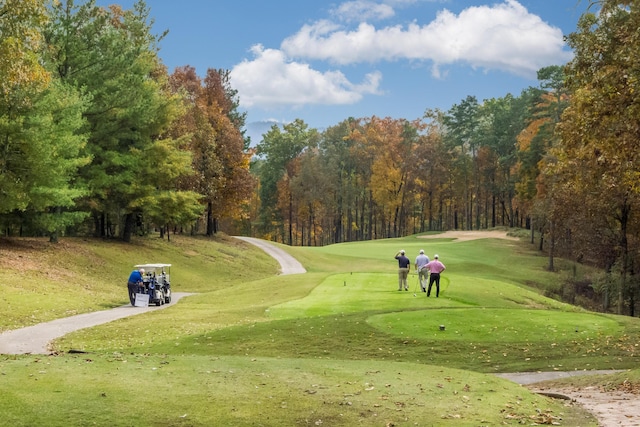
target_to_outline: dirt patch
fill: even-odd
[[[454,239],[458,242],[466,241],[489,238],[497,238],[518,241],[517,237],[508,236],[506,231],[494,230],[479,230],[469,231],[453,230],[440,233],[441,234],[419,236],[420,238],[433,239],[447,238],[448,239]]]
[[[626,380],[621,382],[613,380],[597,386],[558,382],[563,381],[570,377],[582,377],[590,375],[603,375],[619,373],[623,370],[595,370],[593,371],[572,371],[564,372],[558,371],[546,372],[512,373],[496,374],[498,376],[523,385],[533,392],[555,399],[564,399],[567,405],[578,405],[593,415],[598,420],[599,427],[640,426],[640,385]]]
[[[596,387],[572,388],[554,388],[538,387],[533,385],[528,388],[535,392],[550,395],[565,396],[569,399],[567,404],[576,404],[581,406],[596,417],[601,427],[640,426],[640,395],[636,393],[632,393],[620,390],[612,391],[604,391]]]

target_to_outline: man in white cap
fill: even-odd
[[[409,258],[405,256],[405,251],[401,250],[395,255],[395,259],[397,259],[399,264],[399,268],[398,272],[399,276],[399,290],[400,292],[404,286],[405,291],[409,291],[407,280],[408,274],[410,270],[410,262]]]
[[[416,257],[414,265],[417,272],[418,272],[418,276],[422,292],[426,292],[426,287],[428,276],[428,269],[425,267],[430,260],[425,254],[423,249],[421,249],[418,256]]]
[[[427,264],[426,267],[430,272],[429,283],[427,293],[427,297],[429,297],[431,291],[432,285],[435,281],[436,287],[436,297],[439,297],[440,283],[440,276],[441,272],[445,270],[444,264],[440,262],[438,254],[434,254],[434,259]]]

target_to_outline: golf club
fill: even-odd
[[[448,289],[450,282],[451,281],[447,278],[444,282],[442,288],[441,293]],[[445,285],[447,286],[444,286]]]

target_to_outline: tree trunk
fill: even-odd
[[[207,203],[207,215],[206,232],[206,236],[210,237],[213,236],[214,232],[214,228],[213,207],[213,203],[210,199]]]
[[[133,213],[129,213],[125,215],[125,219],[124,224],[122,235],[122,240],[125,242],[130,242],[132,236],[133,230],[135,223],[135,216]]]
[[[623,314],[624,308],[624,293],[627,286],[627,276],[629,269],[629,256],[627,232],[629,217],[630,207],[628,204],[624,204],[621,208],[620,220],[621,233],[620,238],[620,242],[622,261],[622,269],[618,294],[617,313],[619,314]]]
[[[368,235],[366,239],[364,240],[371,240],[373,239],[374,231],[374,225],[375,227],[374,221],[377,221],[374,219],[373,206],[373,199],[372,190],[369,190],[369,195],[368,199],[369,205],[369,210],[368,214],[369,218],[369,224]]]
[[[293,226],[292,228],[293,222],[293,196],[290,190],[289,195],[289,225],[288,229],[289,245],[293,246]]]
[[[531,232],[531,244],[534,244],[535,242],[535,235],[533,223],[533,220],[531,220],[529,224]]]
[[[550,237],[549,248],[549,259],[548,268],[546,268],[550,271],[554,271],[554,260],[555,238],[555,234],[554,225],[553,221],[551,221],[550,226],[550,234],[549,232]]]

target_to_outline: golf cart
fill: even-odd
[[[171,302],[170,273],[171,264],[141,264],[133,266],[139,270],[144,268],[143,283],[141,287],[141,292],[149,295],[149,304],[154,304],[158,306]]]

